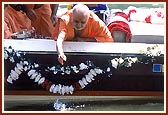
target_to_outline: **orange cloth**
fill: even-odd
[[[52,32],[54,28],[52,22],[50,18],[51,16],[51,11],[52,13],[51,9],[50,4],[44,4],[39,8],[33,10],[35,11],[37,15],[37,20],[33,21],[32,22],[32,26],[35,28],[37,36],[38,35],[51,36]],[[30,6],[29,8],[32,6],[28,5]]]
[[[32,28],[30,19],[29,19],[25,13],[18,11],[14,10],[11,6],[8,5],[5,9],[4,12],[4,20],[8,28],[11,33],[19,32],[20,31],[26,29],[30,30]]]
[[[9,29],[6,23],[4,21],[4,39],[11,39],[12,34]]]
[[[82,31],[82,32],[80,36],[81,37],[86,38],[84,37],[89,38],[94,38],[99,42],[113,42],[113,39],[110,32],[107,27],[104,23],[104,22],[100,20],[97,16],[97,15],[92,12],[90,12],[90,16],[88,22],[85,27]],[[72,16],[72,10],[70,10],[65,13],[65,14],[60,17],[54,30],[52,35],[52,39],[56,40],[58,36],[58,34],[60,31],[64,32],[65,36],[65,40],[73,40],[75,36],[74,34],[74,30],[73,26],[71,22]]]

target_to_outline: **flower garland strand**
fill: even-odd
[[[118,58],[115,58],[111,60],[111,66],[106,68],[106,70],[104,70],[99,67],[94,66],[94,65],[91,61],[87,61],[86,64],[84,63],[79,64],[79,66],[72,65],[74,66],[60,67],[56,66],[48,67],[44,70],[46,71],[53,72],[53,74],[58,74],[56,73],[61,72],[62,75],[66,74],[70,75],[72,71],[77,74],[79,71],[86,70],[90,70],[84,77],[77,82],[69,86],[64,85],[60,84],[54,84],[43,76],[42,75],[37,69],[39,68],[39,64],[33,63],[24,58],[25,53],[17,51],[14,51],[10,45],[9,48],[4,47],[4,59],[6,60],[10,59],[8,60],[13,63],[16,62],[18,62],[14,68],[14,69],[11,70],[10,74],[7,78],[7,82],[11,84],[18,79],[22,72],[27,72],[27,76],[39,85],[40,85],[45,89],[52,93],[58,93],[62,95],[67,94],[73,94],[74,91],[80,90],[84,88],[93,81],[96,80],[93,78],[100,74],[107,73],[111,72],[111,68],[112,66],[115,69],[122,66],[127,67],[131,67],[133,63],[141,62],[141,60],[136,57],[127,57],[123,59],[122,57]],[[155,49],[159,47],[156,44],[154,47],[150,48],[148,46],[147,51],[148,52],[144,52],[140,51],[141,54],[145,54],[147,56],[160,56],[162,52]],[[154,50],[155,53],[151,52]]]

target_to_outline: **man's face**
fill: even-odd
[[[119,30],[115,30],[114,32],[113,30],[112,36],[114,40],[114,42],[126,42],[126,33],[124,33],[124,32]]]
[[[79,14],[78,16],[78,14],[74,14],[72,20],[73,25],[75,29],[76,30],[80,30],[84,29],[86,25],[88,20],[88,16],[83,16]]]

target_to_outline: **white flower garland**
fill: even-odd
[[[67,94],[73,94],[74,91],[83,89],[84,88],[90,83],[96,79],[93,78],[100,74],[106,73],[111,71],[109,66],[106,70],[101,69],[97,67],[90,69],[90,70],[83,78],[73,85],[67,86],[60,84],[53,84],[52,82],[48,82],[44,76],[38,71],[36,70],[39,66],[39,64],[34,63],[32,64],[27,61],[23,57],[21,52],[14,51],[11,47],[7,48],[5,46],[4,54],[4,58],[5,60],[9,59],[13,64],[15,62],[15,58],[20,59],[20,60],[12,70],[11,71],[9,76],[8,74],[7,81],[8,83],[13,84],[13,81],[15,81],[20,78],[19,77],[23,71],[26,72],[27,72],[27,76],[39,85],[41,85],[47,90],[52,93],[58,93],[62,95]],[[52,71],[54,75],[55,74],[57,74],[60,70],[62,75],[66,74],[70,74],[72,69],[76,74],[77,72],[84,70],[88,70],[92,65],[90,61],[89,60],[89,64],[82,63],[77,66],[71,66],[56,68],[56,66],[50,67],[47,68],[46,71]],[[120,57],[121,58],[116,58],[111,60],[111,66],[116,69],[121,66],[130,67],[131,67],[133,63],[139,62],[138,58],[136,57],[128,57],[124,58],[124,59]],[[141,51],[141,53],[146,55],[149,56],[158,56],[162,53],[160,51],[156,51],[157,45],[153,46],[155,47],[150,48],[148,47],[146,53]],[[152,53],[152,51],[153,49],[156,54]],[[79,88],[76,86],[77,84],[79,87]]]
[[[161,51],[161,50],[156,43],[153,47],[147,47],[147,51],[141,51],[143,50],[138,51],[142,54],[145,54],[147,56],[152,56],[150,57],[156,56],[160,56],[162,52]]]

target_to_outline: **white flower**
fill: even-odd
[[[114,59],[111,60],[112,68],[113,66],[116,70],[118,65],[118,60]]]
[[[24,71],[27,71],[28,69],[28,67],[26,65],[24,68]]]
[[[70,94],[73,94],[74,89],[72,85],[69,87],[69,90]]]
[[[88,68],[88,66],[83,63],[82,63],[78,66],[80,67],[79,70],[89,69]]]
[[[18,79],[19,74],[18,76],[18,73],[15,72],[17,71],[11,70],[12,75],[13,73]]]
[[[12,53],[12,50],[14,50],[10,48],[6,50],[10,53]]]
[[[90,69],[90,73],[95,76],[97,75],[95,70],[94,69]]]
[[[24,61],[23,63],[24,65],[28,65],[28,61]]]
[[[15,62],[13,57],[10,57],[9,59],[13,64]]]
[[[90,75],[85,75],[85,79],[86,77],[87,82],[91,83],[92,80],[91,79],[89,76]]]
[[[34,66],[35,68],[39,67],[39,64],[35,64],[34,62]]]
[[[127,67],[131,67],[133,65],[131,64],[133,63],[129,62],[124,65]]]
[[[19,70],[22,71],[23,71],[23,66],[21,64],[17,63],[16,65]]]
[[[17,80],[18,78],[18,77],[11,73],[10,74],[10,75],[12,79],[13,80]]]
[[[58,86],[58,93],[62,94],[61,93],[61,90],[62,86],[60,83]]]
[[[65,86],[65,93],[69,94],[70,91],[69,86]]]
[[[52,84],[49,90],[49,92],[53,92],[53,90],[55,86],[55,84]]]
[[[32,69],[26,74],[29,76],[33,75],[36,71],[37,70]]]
[[[5,60],[8,59],[8,54],[5,50],[4,52],[4,58]]]
[[[160,56],[157,54],[160,54],[161,51],[160,50],[157,46],[156,48],[155,48],[151,51],[151,55],[154,56]],[[158,53],[158,52],[159,52],[160,53]]]
[[[31,75],[30,79],[35,79],[35,78],[38,74],[36,71],[35,73]]]
[[[51,67],[49,70],[55,71],[53,70],[55,70],[55,66]]]
[[[133,62],[131,57],[128,57],[126,58],[130,64],[131,63]]]
[[[65,86],[62,86],[61,91],[61,95],[64,95],[65,93]]]
[[[161,51],[158,51],[156,55],[159,56],[161,55]]]
[[[132,59],[133,63],[137,62],[139,60],[137,59],[139,58],[135,57],[133,58]]]
[[[78,82],[83,90],[84,86],[85,88],[85,86],[82,80],[79,80]]]
[[[88,77],[92,80],[96,80],[92,77],[94,77],[91,73],[90,71],[88,74]]]
[[[53,90],[53,93],[57,93],[58,91],[58,87],[60,86],[56,85]]]
[[[156,45],[154,45],[153,47],[147,47],[147,51],[146,52],[144,52],[144,54],[146,54],[147,56],[160,56],[161,52],[160,48],[158,47],[157,43]],[[143,53],[143,52],[142,52]]]
[[[22,61],[21,60],[19,64],[22,66],[24,66],[24,62]]]
[[[12,84],[13,84],[12,79],[13,78],[9,75],[7,79],[7,82],[11,83]]]
[[[38,80],[38,85],[42,84],[45,80],[45,77],[41,77],[43,78],[40,78],[39,82]]]
[[[61,67],[61,71],[64,72],[64,67]]]
[[[70,70],[65,70],[65,73],[69,75],[71,72]]]
[[[40,80],[41,76],[40,72],[36,77],[34,82],[38,82]]]
[[[120,57],[118,61],[119,64],[122,64],[124,61],[125,60]]]
[[[32,65],[27,65],[26,68],[27,66],[27,70],[25,71],[30,70],[31,66]]]
[[[103,70],[96,68],[94,69],[97,74],[102,74]]]
[[[89,84],[88,83],[87,81],[83,76],[82,81],[84,84],[85,85]]]
[[[54,74],[57,74],[57,71],[54,71]]]
[[[79,69],[78,71],[76,66],[71,66],[71,67],[75,73],[78,73],[79,71]]]
[[[16,52],[17,57],[20,57],[21,56],[19,52]]]
[[[17,67],[13,68],[15,69],[16,73],[20,75],[21,73],[21,72]]]
[[[107,70],[107,72],[110,72],[110,67],[108,67]]]
[[[73,72],[78,73],[79,73],[79,70],[76,70]]]

